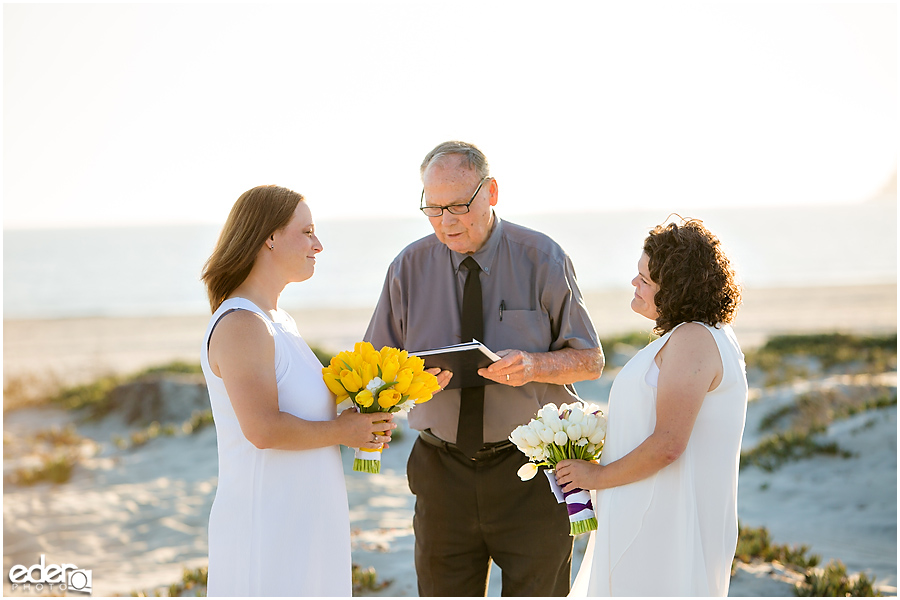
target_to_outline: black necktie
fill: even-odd
[[[457,434],[457,447],[470,459],[483,447],[484,386],[461,388],[461,400]],[[480,280],[480,267],[473,258],[467,257],[461,265],[468,270],[464,288],[461,315],[461,342],[468,342],[475,338],[483,342],[483,318],[482,295]]]

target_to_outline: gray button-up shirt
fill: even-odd
[[[528,352],[546,352],[568,348],[583,349],[600,347],[598,336],[583,301],[569,256],[549,237],[539,232],[501,220],[494,214],[495,225],[485,245],[472,256],[480,266],[484,319],[484,344],[494,351],[513,349]],[[431,349],[461,342],[460,335],[460,310],[466,271],[460,265],[467,255],[451,251],[432,234],[409,245],[397,256],[388,269],[382,293],[364,338],[376,347],[389,346],[413,351]],[[532,382],[520,387],[493,384],[485,386],[484,439],[486,443],[505,440],[515,427],[528,422],[544,404],[559,404],[576,399],[569,386]],[[409,414],[410,427],[420,430],[429,428],[439,437],[455,444],[460,402],[459,389],[440,391],[430,401],[416,406]]]

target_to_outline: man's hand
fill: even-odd
[[[498,383],[513,386],[521,386],[531,382],[549,383],[563,385],[585,380],[597,379],[601,374],[604,364],[603,350],[599,348],[585,349],[564,348],[556,351],[533,353],[518,350],[508,349],[497,352],[501,359],[484,369],[479,369],[478,375]]]
[[[440,387],[439,391],[443,391],[449,383],[453,375],[451,371],[446,370],[442,371],[441,369],[437,368],[432,368],[430,369],[426,369],[426,372],[430,373],[436,376]]]
[[[478,369],[478,375],[498,383],[516,387],[521,386],[534,380],[534,362],[533,355],[519,350],[502,350],[496,353],[502,359],[493,363],[488,368]]]

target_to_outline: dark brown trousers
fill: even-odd
[[[492,559],[502,570],[502,596],[567,596],[570,586],[573,538],[568,535],[569,525],[565,504],[558,504],[543,473],[526,482],[520,480],[515,472],[526,462],[526,457],[514,447],[484,460],[472,461],[457,450],[438,448],[417,439],[409,458],[407,471],[410,489],[416,497],[414,524],[415,536],[415,558],[419,596],[485,596]]]

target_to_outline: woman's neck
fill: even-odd
[[[272,286],[265,286],[261,282],[251,279],[252,275],[235,289],[229,297],[239,297],[244,298],[252,302],[261,309],[271,314],[277,312],[280,295],[283,288],[277,290]]]

